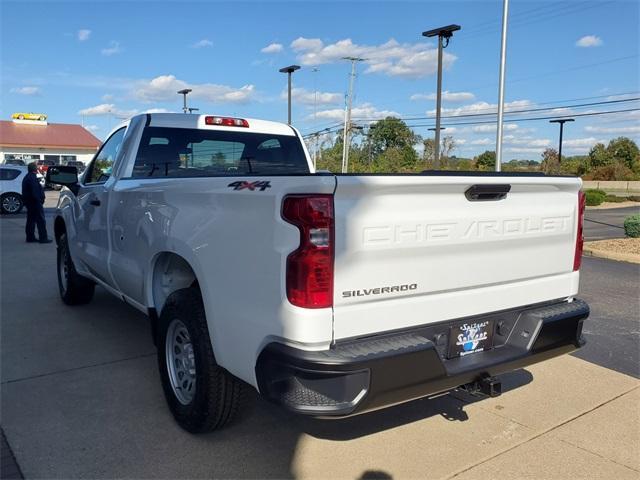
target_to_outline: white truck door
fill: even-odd
[[[79,214],[77,220],[77,232],[76,243],[80,258],[89,272],[102,281],[113,287],[113,283],[109,270],[108,256],[109,252],[108,227],[108,191],[113,179],[110,181],[113,165],[122,142],[126,128],[123,127],[112,134],[104,144],[89,166],[77,196],[78,200]]]

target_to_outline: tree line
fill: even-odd
[[[424,139],[418,135],[401,120],[394,117],[388,117],[370,125],[368,129],[352,128],[353,136],[349,152],[349,173],[416,173],[435,168],[434,161],[435,144],[432,138]],[[611,140],[607,145],[599,143],[593,146],[587,155],[562,157],[560,162],[557,150],[550,148],[545,149],[539,160],[513,160],[502,164],[502,171],[541,171],[548,174],[567,174],[580,176],[586,180],[640,180],[640,151],[634,141],[626,137],[619,137]],[[458,145],[453,137],[445,134],[441,139],[439,168],[443,170],[454,170],[467,171],[471,170],[488,171],[494,170],[496,156],[495,151],[488,150],[472,158],[463,158],[452,155]],[[339,132],[332,144],[317,150],[317,169],[340,173],[342,164],[343,144],[342,132]],[[314,147],[311,137],[310,148]]]

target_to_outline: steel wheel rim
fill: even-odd
[[[68,283],[69,267],[68,268],[67,255],[68,255],[67,251],[63,248],[59,257],[59,261],[58,265],[60,281],[63,292],[63,294],[66,292]]]
[[[193,345],[187,328],[184,323],[177,319],[171,321],[167,332],[165,346],[166,367],[173,392],[178,401],[184,405],[188,405],[194,399],[196,388],[196,369]]]
[[[10,213],[14,213],[18,211],[20,207],[20,203],[19,199],[15,196],[14,195],[10,195],[5,197],[2,201],[3,208],[8,212]]]

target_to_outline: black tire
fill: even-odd
[[[200,293],[197,286],[176,291],[169,296],[159,317],[157,347],[159,368],[163,389],[169,408],[178,424],[190,433],[203,433],[219,429],[228,424],[237,416],[244,398],[246,385],[217,364],[213,352],[204,309]],[[187,329],[192,347],[195,366],[195,391],[187,404],[179,400],[173,387],[168,369],[167,352],[167,332],[175,320],[180,321]]]
[[[23,202],[20,194],[14,192],[10,192],[5,194],[0,197],[0,207],[2,214],[18,214],[22,210],[23,206]]]
[[[57,274],[60,296],[63,302],[68,305],[78,305],[90,302],[94,294],[95,284],[90,280],[78,274],[74,266],[69,250],[67,238],[66,234],[62,234],[58,241],[57,250]],[[67,280],[63,283],[63,278]]]

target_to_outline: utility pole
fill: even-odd
[[[440,150],[440,141],[441,105],[442,83],[442,65],[443,49],[447,47],[450,39],[454,35],[452,33],[461,29],[459,25],[452,24],[447,26],[423,32],[422,35],[426,37],[431,37],[438,36],[438,62],[437,81],[436,114],[435,139],[434,164],[434,168],[439,168]]]
[[[345,108],[345,120],[343,138],[343,150],[342,173],[348,173],[348,162],[350,142],[349,137],[350,130],[351,114],[353,94],[353,86],[356,73],[356,63],[364,61],[364,58],[354,57],[343,57],[343,59],[351,61],[351,69],[348,98]]]
[[[502,36],[501,45],[500,65],[499,76],[498,111],[496,145],[496,159],[495,172],[501,172],[502,154],[503,128],[504,100],[504,88],[505,78],[506,58],[507,38],[508,12],[509,0],[503,0]]]
[[[286,67],[279,69],[279,72],[283,73],[287,73],[288,77],[288,124],[291,125],[292,121],[292,73],[301,67],[297,65],[291,65]]]
[[[562,154],[563,133],[563,129],[564,123],[569,122],[571,122],[576,121],[572,118],[566,118],[562,119],[558,119],[550,120],[550,123],[558,123],[560,126],[559,138],[558,159],[558,163],[561,164]]]
[[[183,95],[183,113],[185,113],[185,114],[189,112],[189,110],[187,106],[187,96],[191,91],[192,93],[192,89],[185,88],[177,92],[179,94]]]

